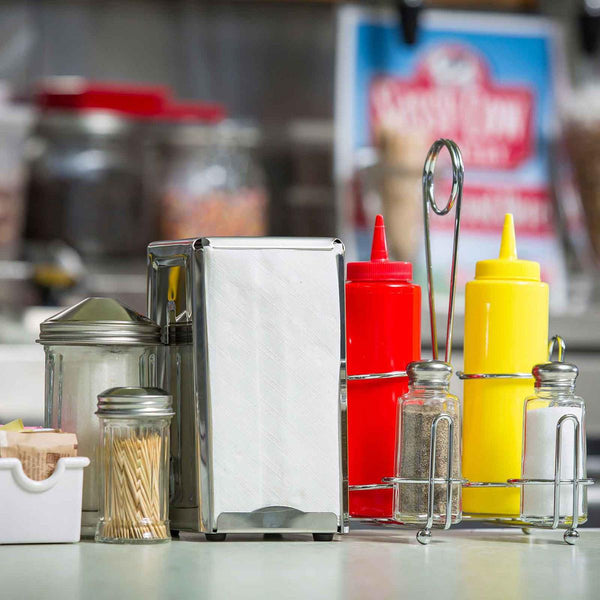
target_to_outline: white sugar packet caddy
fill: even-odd
[[[37,543],[71,543],[79,541],[81,529],[81,514],[83,470],[90,462],[87,457],[60,458],[52,475],[43,481],[34,481],[25,475],[20,460],[16,458],[0,458],[0,544]]]

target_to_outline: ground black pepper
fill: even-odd
[[[452,475],[455,479],[461,477],[460,439],[460,418],[457,404],[448,402],[444,408],[441,404],[430,405],[406,402],[402,404],[400,465],[399,477],[415,479],[427,479],[429,475],[431,429],[434,418],[442,412],[449,414],[454,419]],[[424,521],[427,515],[428,484],[406,484],[398,484],[396,495],[396,519],[405,522]],[[445,420],[438,423],[435,471],[435,477],[445,477],[448,469],[449,425]],[[446,484],[436,484],[434,491],[434,523],[443,523],[446,516]],[[459,516],[461,502],[461,485],[453,484],[452,516],[453,520]]]

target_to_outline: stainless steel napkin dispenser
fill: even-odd
[[[317,539],[330,539],[333,533],[348,531],[347,488],[344,305],[344,246],[339,240],[326,238],[204,238],[152,243],[148,248],[148,315],[160,324],[169,350],[166,354],[168,380],[162,383],[173,396],[176,415],[172,423],[172,491],[170,515],[172,528],[205,532],[210,539],[223,539],[228,532],[292,532],[313,533]]]

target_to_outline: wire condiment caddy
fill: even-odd
[[[519,527],[527,534],[533,529],[564,529],[563,540],[571,546],[579,539],[578,526],[586,521],[584,506],[585,487],[594,484],[593,480],[585,476],[585,468],[581,466],[585,458],[585,438],[583,417],[571,411],[559,418],[555,426],[554,468],[553,477],[526,476],[523,470],[521,477],[502,481],[470,481],[462,477],[462,473],[454,468],[456,451],[460,454],[460,446],[453,443],[455,432],[461,428],[460,414],[453,415],[442,409],[432,420],[429,435],[428,467],[425,476],[406,477],[397,472],[396,476],[383,478],[382,482],[350,486],[349,490],[363,490],[394,489],[394,515],[389,518],[352,518],[352,520],[386,527],[413,528],[418,524],[417,541],[424,546],[431,541],[433,527],[446,530],[461,521],[460,495],[463,488],[520,488],[522,499],[526,491],[538,486],[551,487],[552,505],[551,513],[543,518],[525,518],[523,505],[519,517],[464,516],[468,519],[501,523],[506,526]],[[441,139],[433,144],[426,158],[423,174],[423,197],[425,245],[433,361],[419,361],[406,367],[408,372],[378,373],[355,375],[351,379],[376,379],[411,376],[411,365],[439,363],[451,372],[451,353],[460,215],[464,169],[460,149],[453,141]],[[439,361],[429,224],[430,209],[440,216],[448,214],[456,206],[455,216],[446,338],[445,361]],[[433,179],[437,157],[444,146],[451,156],[453,181],[451,193],[447,205],[441,209],[435,202]],[[424,505],[426,509],[416,520],[399,518],[396,499],[404,486],[421,486],[426,493]],[[461,380],[476,379],[533,379],[537,369],[546,365],[537,365],[531,373],[456,373]],[[566,347],[563,338],[556,336],[549,343],[548,353],[550,362],[556,347],[559,361],[546,363],[550,366],[562,363]],[[570,488],[568,499],[572,508],[571,514],[561,515],[561,501],[565,502],[564,490]],[[565,454],[572,457],[572,468],[568,477],[564,475]],[[569,425],[573,431],[573,450],[568,449],[570,441],[565,441],[565,432]],[[440,432],[445,430],[450,443],[440,443]],[[438,462],[440,456],[445,457],[444,469]]]

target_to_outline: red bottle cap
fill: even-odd
[[[377,215],[375,223],[370,261],[360,262],[352,262],[347,264],[347,279],[351,281],[382,280],[389,280],[410,281],[412,278],[412,264],[408,262],[396,261],[389,261],[386,240],[384,220],[382,215]]]

